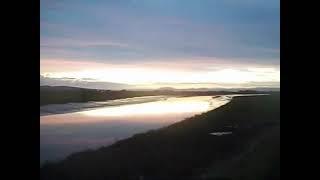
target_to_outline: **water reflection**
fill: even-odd
[[[195,98],[191,97],[192,98],[170,98],[164,101],[146,103],[133,105],[127,105],[116,107],[109,107],[93,110],[81,112],[83,114],[89,116],[102,116],[106,117],[119,116],[130,116],[135,115],[133,116],[155,115],[169,113],[175,113],[194,112],[198,112],[205,111],[210,109],[210,105],[207,101],[203,101],[199,98]],[[201,98],[205,100],[207,98]]]
[[[96,148],[104,145],[108,145],[118,140],[129,137],[134,134],[157,128],[180,121],[188,117],[208,111],[230,102],[231,96],[222,96],[215,98],[211,96],[198,96],[196,97],[171,97],[158,101],[135,104],[131,104],[96,108],[96,109],[64,114],[49,115],[40,117],[40,157],[41,161],[48,160],[60,159],[73,152],[91,148]]]
[[[212,96],[202,96],[198,97],[179,97],[181,98],[174,97],[159,101],[137,104],[132,104],[116,106],[103,107],[92,110],[87,110],[79,112],[74,113],[60,114],[55,115],[43,116],[41,118],[40,125],[59,124],[66,124],[73,123],[77,124],[82,123],[95,123],[103,121],[114,121],[118,119],[127,119],[124,121],[145,121],[146,123],[150,123],[150,118],[155,118],[160,117],[161,119],[168,118],[171,122],[170,116],[177,116],[181,115],[186,117],[192,114],[204,112],[213,109],[222,105],[228,102],[230,98],[226,97],[221,97],[213,99]]]

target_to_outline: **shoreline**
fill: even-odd
[[[100,148],[96,150],[91,150],[74,153],[62,161],[55,163],[48,163],[41,167],[41,179],[51,178],[62,179],[64,178],[58,174],[63,173],[66,178],[75,176],[80,179],[90,179],[90,177],[108,177],[111,179],[127,178],[138,175],[151,178],[164,177],[167,175],[172,179],[187,177],[197,177],[204,176],[213,178],[224,177],[230,177],[228,178],[243,176],[250,177],[256,175],[248,169],[257,165],[262,166],[259,171],[267,169],[277,163],[278,147],[277,140],[280,129],[280,122],[279,95],[272,95],[270,96],[260,96],[234,98],[228,103],[214,110],[198,115],[191,117],[177,123],[155,130],[151,130],[147,132],[136,134],[130,138],[119,141],[110,146]],[[230,125],[237,127],[232,130],[232,134],[220,136],[213,136],[209,134],[215,131],[224,131],[225,127]],[[238,163],[245,163],[248,168],[237,170]],[[230,173],[218,172],[213,171],[221,166]],[[267,152],[273,158],[266,158],[261,149]],[[126,169],[133,173],[127,174],[120,169]],[[87,172],[79,173],[79,169],[87,169]],[[171,165],[178,169],[170,169]],[[255,177],[252,179],[260,179],[263,177]],[[258,148],[258,152],[253,150]],[[262,173],[261,176],[266,175]]]
[[[45,116],[60,114],[72,113],[87,110],[93,110],[97,108],[99,108],[111,106],[117,106],[133,104],[138,104],[142,103],[153,102],[167,99],[167,98],[172,97],[174,96],[144,96],[140,97],[124,98],[119,99],[102,101],[93,101],[77,103],[54,104],[40,106],[40,117]],[[122,101],[129,100],[129,102],[124,102]],[[132,101],[130,103],[130,100],[134,100]]]
[[[62,104],[54,104],[44,105],[40,106],[40,117],[60,114],[73,113],[88,110],[95,110],[93,109],[111,106],[117,106],[133,104],[138,104],[158,101],[165,100],[168,98],[177,97],[175,98],[184,97],[206,96],[212,96],[213,99],[223,97],[231,97],[231,98],[239,96],[249,96],[266,95],[270,95],[268,94],[250,94],[232,93],[234,94],[218,95],[170,95],[148,96],[144,96],[125,98],[115,99],[113,100],[99,101],[80,102],[72,103],[74,102]],[[130,100],[134,100],[132,101],[130,103]]]
[[[184,121],[185,119],[211,111],[215,109],[219,106],[225,105],[225,104],[230,102],[231,98],[232,97],[222,96],[224,97],[218,96],[215,99],[211,96],[204,97],[210,101],[215,101],[208,104],[211,108],[205,111],[199,112],[194,114],[194,113],[191,114],[187,116],[181,117],[180,119],[170,123],[165,123],[161,125],[161,124],[160,120],[158,123],[159,125],[152,126],[152,128],[144,129],[132,133],[128,136],[124,138],[120,138],[119,140],[122,139],[131,138],[129,137],[133,136],[138,133],[142,133],[146,132],[150,130],[156,130],[164,127],[169,126],[177,122]],[[200,98],[204,96],[191,96],[189,97],[172,97],[171,96],[172,100],[170,100],[170,96],[168,100],[169,101],[176,101],[176,100],[181,101],[178,99],[182,98],[183,99],[187,98],[187,99],[191,98],[191,99],[200,97]],[[106,144],[100,144],[100,146],[95,147],[91,147],[91,149],[96,149],[102,146],[109,146],[115,143],[117,141],[114,141],[114,142]],[[80,149],[72,152],[71,151],[69,155],[75,152],[79,152],[87,149]],[[160,101],[166,101],[167,96],[164,98],[157,99]],[[46,160],[55,161],[55,159],[46,159],[42,160],[41,161],[45,162]],[[149,126],[151,125],[146,122],[145,121],[145,126]],[[45,118],[40,120],[45,120],[46,116],[41,116],[41,117]],[[40,121],[40,125],[45,122],[46,121]],[[213,103],[217,100],[217,104]],[[64,123],[68,126],[70,124],[66,123]],[[47,124],[48,126],[46,127],[50,127],[50,124]],[[108,127],[104,130],[108,131]],[[128,126],[124,124],[123,127],[124,127]],[[208,100],[204,100],[205,103]],[[55,126],[55,123],[51,125]],[[138,124],[140,123],[137,123],[138,127],[139,126]],[[46,124],[42,125],[46,126]],[[135,125],[130,125],[133,126]],[[120,129],[122,128],[121,126]]]

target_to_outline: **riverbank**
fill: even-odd
[[[108,147],[104,147],[97,150],[78,153],[73,154],[63,161],[53,164],[46,164],[41,170],[41,179],[125,179],[138,179],[142,176],[146,179],[198,179],[202,178],[213,179],[223,178],[230,179],[277,179],[279,178],[280,128],[280,94],[273,94],[268,96],[256,96],[236,97],[229,103],[213,111],[198,115],[167,127],[145,133],[138,134],[130,138],[120,141]],[[232,132],[220,136],[212,135],[216,132]]]
[[[232,94],[254,94],[265,93],[269,94],[269,92],[257,91],[192,91],[170,90],[151,90],[147,91],[137,90],[105,90],[89,89],[73,87],[59,86],[40,86],[40,107],[46,105],[55,104],[78,103],[86,103],[92,101],[103,101],[120,99],[137,97],[150,96],[201,96],[227,95]]]
[[[78,103],[74,103],[56,104],[52,104],[40,106],[40,116],[44,116],[48,115],[59,114],[69,113],[93,109],[101,107],[112,106],[116,106],[134,104],[144,103],[157,101],[166,99],[170,96],[142,96],[144,97],[140,97],[126,98],[113,100],[99,101],[88,102]]]
[[[119,102],[103,107],[92,108],[89,110],[84,109],[78,112],[58,114],[53,114],[45,116],[40,116],[40,163],[47,160],[52,161],[62,160],[72,153],[83,151],[89,148],[94,149],[104,146],[110,145],[119,140],[128,138],[137,133],[147,132],[148,130],[161,128],[201,113],[207,112],[227,103],[231,101],[230,95],[212,99],[212,96],[173,97],[170,97],[155,101],[142,103],[137,103],[138,100],[129,100],[123,99]],[[150,97],[141,97],[142,100],[150,99]]]

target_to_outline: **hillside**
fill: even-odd
[[[192,117],[180,122],[158,130],[154,130],[144,133],[138,134],[128,139],[120,141],[110,146],[94,150],[77,153],[58,163],[49,163],[42,167],[40,175],[42,180],[57,179],[61,180],[68,179],[90,180],[115,179],[142,179],[146,180],[167,179],[232,179],[236,180],[245,179],[257,179],[261,180],[266,179],[270,180],[275,179],[280,179],[280,100],[279,93],[268,96],[242,97],[235,97],[230,103],[215,110],[199,115]],[[232,134],[219,136],[211,135],[211,132],[231,131]]]

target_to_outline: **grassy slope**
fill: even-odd
[[[234,179],[278,179],[280,170],[279,163],[280,165],[280,101],[279,95],[275,94],[271,96],[243,97],[237,97],[228,104],[217,109],[185,120],[164,128],[136,135],[128,139],[120,141],[111,146],[98,149],[99,150],[76,153],[70,156],[65,160],[57,164],[48,164],[41,169],[41,179],[92,179],[138,179],[143,175],[147,179],[187,179],[205,177],[209,179],[229,178]],[[229,125],[235,126],[237,128],[231,128],[234,134],[217,137],[208,134],[215,131],[230,130]]]

